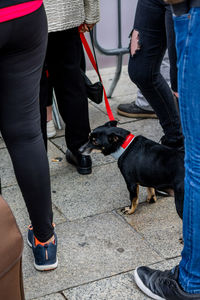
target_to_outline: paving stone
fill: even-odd
[[[129,103],[136,99],[136,94],[129,94],[131,95],[126,95],[122,97],[120,96],[118,97],[116,96],[109,99],[108,98],[109,104],[110,106],[114,117],[117,121],[124,122],[130,122],[138,119],[134,118],[128,118],[117,114],[117,108],[119,104],[125,103]],[[104,101],[100,104],[91,103],[91,105],[92,105],[98,109],[100,109],[106,116],[108,120],[107,111],[105,105],[105,101],[103,100]]]
[[[31,261],[27,254],[24,256],[23,265],[26,299],[30,299],[34,297],[41,297],[48,292],[48,294],[55,293],[62,290],[106,277],[115,275],[119,273],[134,269],[137,265],[157,262],[163,260],[129,225],[116,215],[110,213],[87,218],[74,222],[68,222],[58,225],[56,229],[59,242],[58,253],[59,267],[54,271],[47,272],[43,273],[35,271]],[[31,249],[27,249],[31,253]]]
[[[127,222],[139,233],[143,236],[146,241],[161,255],[166,258],[174,257],[181,254],[182,248],[182,244],[180,244],[179,240],[182,236],[182,222],[178,216],[175,209],[174,198],[172,197],[168,197],[166,198],[160,197],[156,203],[152,204],[145,203],[138,206],[138,208],[135,213],[129,216],[124,216]],[[122,213],[119,211],[120,215]]]
[[[2,148],[4,149],[0,149],[0,158],[1,156],[0,164],[0,168],[1,172],[0,174],[2,187],[11,185],[16,184],[16,181],[13,168],[12,165],[10,157],[6,148]]]
[[[162,137],[163,133],[162,129],[159,123],[158,119],[142,119],[144,120],[139,120],[135,122],[131,122],[124,124],[121,125],[121,124],[118,126],[128,130],[136,136],[138,135],[142,135],[157,142],[159,142],[161,137]]]
[[[116,163],[109,163],[111,164],[104,165],[94,168],[92,174],[85,176],[78,174],[74,167],[70,165],[61,173],[51,177],[53,196],[53,202],[56,206],[65,216],[69,220],[73,220],[105,212],[111,211],[118,208],[123,207],[129,204],[129,196],[124,179],[119,171]]]
[[[66,299],[62,294],[56,293],[57,294],[53,294],[41,297],[42,298],[35,298],[31,300],[66,300]]]
[[[51,141],[58,137],[66,135],[65,134],[64,124],[61,126],[63,126],[62,129],[60,129],[56,128],[56,136],[54,136],[54,137],[49,139],[49,141]]]
[[[149,297],[144,295],[137,287],[134,280],[134,272],[133,271],[114,276],[84,285],[70,289],[64,291],[64,295],[66,296],[68,300],[117,300],[145,300],[150,299]],[[158,264],[153,265],[152,268],[157,268],[161,270],[170,269],[177,265],[180,259],[170,259],[172,260],[162,262]]]
[[[49,141],[48,144],[48,154],[50,170],[50,174],[53,175],[58,173],[64,168],[65,168],[67,163],[66,162],[65,156],[62,151],[58,149],[59,148],[55,146],[53,142]],[[55,159],[56,158],[60,159],[60,162],[59,159],[56,163]]]
[[[16,219],[22,233],[27,233],[27,227],[30,223],[29,217],[26,206],[21,193],[18,186],[16,186],[18,185],[6,188],[3,189],[3,196],[4,198],[11,208],[12,211],[15,216]],[[57,225],[66,221],[66,219],[62,213],[59,209],[58,210],[54,204],[53,205],[54,221]]]
[[[13,185],[17,184],[14,172],[12,163],[10,157],[6,148],[2,148],[4,149],[0,149],[0,155],[1,159],[0,163],[1,175],[2,187]],[[48,142],[48,153],[50,169],[51,175],[52,175],[58,172],[64,166],[59,162],[52,162],[52,159],[56,157],[61,157],[61,158],[65,164],[65,157],[63,153],[54,145],[50,142]],[[24,163],[22,160],[22,164]]]

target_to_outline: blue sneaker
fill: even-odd
[[[29,246],[32,248],[35,260],[34,262],[34,266],[37,270],[41,271],[45,271],[52,270],[56,268],[58,264],[57,255],[56,257],[57,249],[57,237],[54,231],[54,238],[55,238],[54,242],[46,243],[40,243],[36,238],[34,235],[33,231],[33,227],[30,225],[28,228],[28,236],[27,241]]]

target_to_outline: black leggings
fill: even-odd
[[[130,57],[129,64],[129,75],[131,79],[139,88],[156,113],[159,119],[167,140],[171,142],[182,139],[181,127],[178,112],[176,108],[172,93],[166,81],[162,76],[160,72],[160,66],[167,47],[170,61],[170,71],[172,90],[177,93],[177,75],[176,60],[175,37],[173,27],[172,13],[169,6],[165,4],[163,0],[138,0],[134,28],[139,34],[139,48],[134,55]]]
[[[18,19],[3,23],[0,23],[0,130],[4,139],[12,160],[16,177],[26,203],[30,218],[34,229],[34,233],[41,242],[45,242],[53,235],[52,218],[52,212],[49,169],[47,156],[41,132],[39,106],[39,86],[43,61],[45,54],[47,38],[47,25],[45,13],[43,6],[33,13]]]

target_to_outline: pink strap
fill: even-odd
[[[24,16],[33,12],[39,8],[42,5],[43,1],[44,0],[35,0],[33,1],[24,3],[11,6],[0,9],[0,23],[4,22],[17,18]]]

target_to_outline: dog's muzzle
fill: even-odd
[[[84,155],[90,155],[90,154],[92,150],[91,144],[92,143],[88,142],[86,143],[79,148],[79,152]]]

